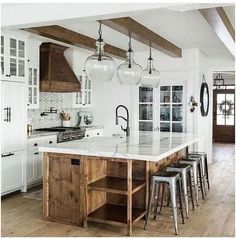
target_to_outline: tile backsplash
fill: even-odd
[[[78,115],[79,109],[77,109],[67,108],[63,107],[63,94],[65,93],[47,93],[43,92],[41,93],[40,94],[40,98],[39,109],[28,109],[27,116],[27,120],[28,124],[32,124],[33,128],[33,129],[49,127],[60,126],[62,125],[61,119],[59,113],[63,110],[67,113],[69,113],[71,117],[71,126],[77,126],[78,124]],[[57,114],[49,114],[46,116],[40,116],[41,112],[45,111],[49,111],[50,106],[57,110]]]

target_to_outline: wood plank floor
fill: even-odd
[[[224,144],[214,144],[213,164],[210,167],[211,188],[206,200],[200,202],[200,206],[193,211],[190,211],[190,217],[184,225],[179,224],[179,236],[235,236],[235,164],[234,145]],[[34,237],[39,236],[43,237],[68,236],[94,236],[98,237],[103,236],[126,236],[126,227],[113,226],[97,223],[89,223],[87,228],[83,228],[67,225],[45,221],[42,220],[42,201],[25,198],[20,194],[16,195],[2,200],[2,217],[1,228],[2,236]],[[163,208],[163,212],[155,221],[151,219],[148,231],[143,230],[144,221],[140,221],[133,227],[133,236],[146,237],[153,236],[157,237],[166,236],[174,236],[171,216],[171,212],[169,208]]]

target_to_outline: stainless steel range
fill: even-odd
[[[57,142],[59,143],[64,142],[81,139],[85,136],[85,129],[83,129],[79,127],[60,127],[60,126],[58,127],[45,128],[35,129],[38,131],[45,131],[54,132],[58,132],[57,137]]]

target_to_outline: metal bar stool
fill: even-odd
[[[151,192],[149,200],[148,210],[147,214],[144,228],[145,230],[147,229],[153,200],[154,196],[154,192],[157,186],[158,186],[162,183],[168,184],[171,197],[173,216],[173,221],[175,230],[175,234],[178,235],[177,211],[177,195],[176,191],[178,190],[179,198],[180,210],[182,218],[182,222],[184,225],[185,221],[183,211],[181,193],[181,189],[180,174],[176,172],[156,172],[155,174],[151,176]],[[154,219],[156,218],[158,201],[158,196],[157,198],[157,202],[155,202],[154,210],[155,209],[154,215]]]
[[[204,179],[207,183],[208,187],[208,190],[210,190],[210,184],[209,180],[208,165],[207,154],[204,152],[192,152],[188,154],[188,157],[191,156],[189,157],[194,156],[200,156],[202,161],[203,175]]]
[[[179,164],[175,163],[167,166],[166,169],[167,172],[176,172],[180,173],[182,185],[184,196],[185,209],[186,213],[186,217],[189,218],[189,213],[188,196],[188,184],[190,188],[190,193],[192,205],[193,211],[194,209],[194,203],[192,190],[191,175],[191,166],[188,164]],[[163,196],[162,199],[163,201]]]

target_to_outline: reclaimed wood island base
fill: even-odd
[[[135,159],[112,157],[93,156],[78,154],[72,154],[57,152],[56,148],[47,148],[41,148],[40,150],[45,152],[44,155],[43,204],[43,218],[47,220],[87,227],[87,222],[90,221],[104,223],[109,223],[115,225],[123,225],[127,226],[127,235],[132,235],[132,225],[145,216],[147,210],[147,206],[149,194],[149,187],[150,175],[155,172],[162,169],[167,165],[183,157],[186,147],[182,147],[182,149],[178,150],[167,157],[154,161]]]

